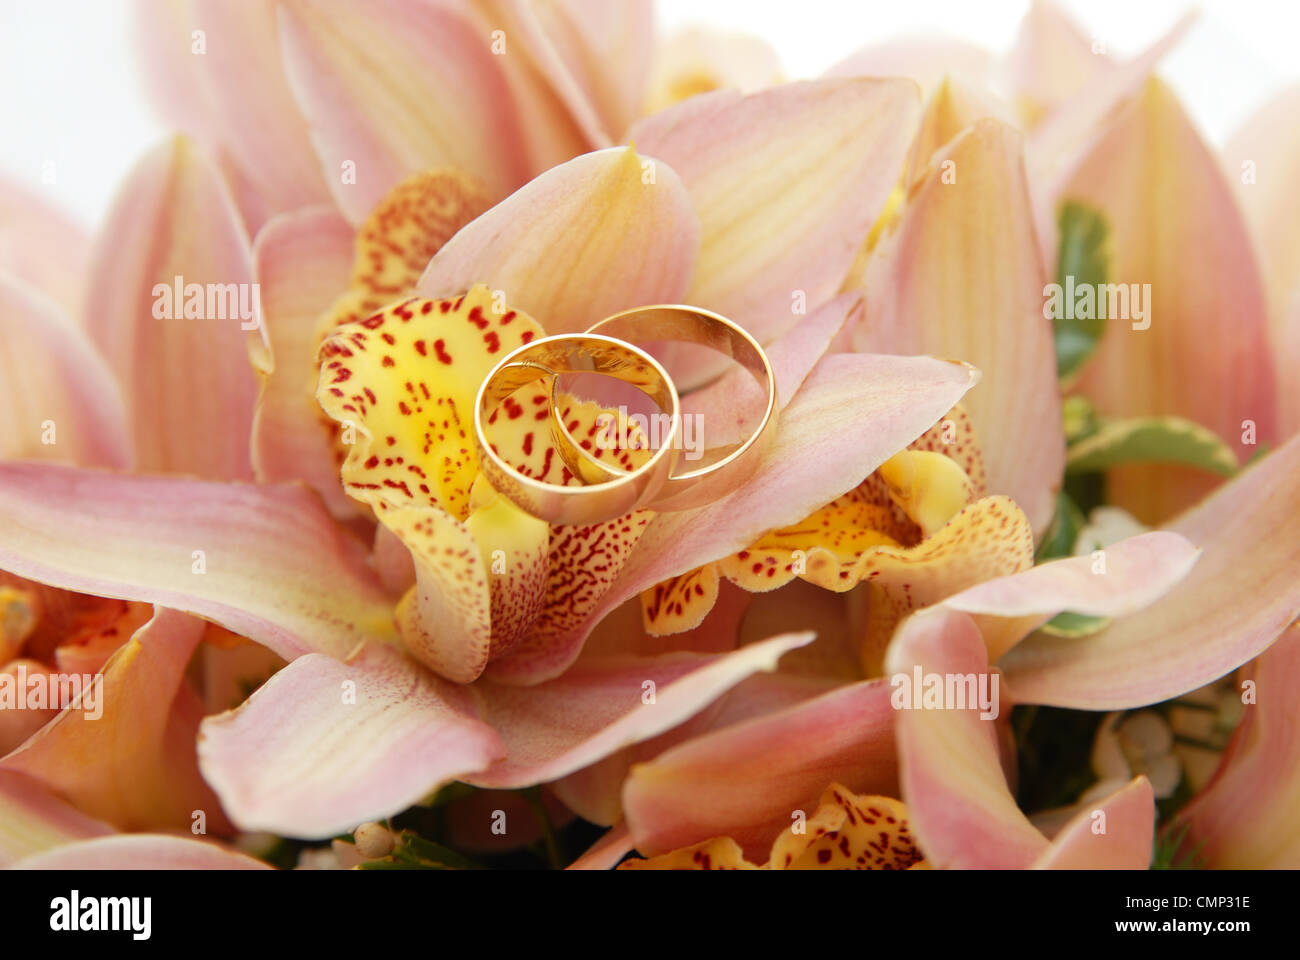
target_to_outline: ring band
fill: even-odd
[[[600,321],[588,329],[587,335],[600,335],[634,342],[681,341],[708,347],[729,356],[750,373],[767,395],[761,422],[751,435],[720,459],[698,468],[670,474],[660,493],[646,505],[660,511],[691,509],[724,497],[751,476],[759,466],[775,434],[777,419],[775,376],[765,351],[742,327],[712,311],[681,305],[659,305],[630,309]],[[587,483],[598,483],[621,474],[576,443],[558,413],[556,379],[551,381],[551,412],[557,448],[568,469]]]
[[[681,425],[680,401],[674,383],[659,363],[641,349],[609,336],[586,334],[563,334],[535,340],[509,353],[492,370],[479,388],[474,407],[474,423],[481,471],[496,490],[532,516],[557,525],[588,525],[621,517],[646,504],[660,492],[675,466]],[[615,377],[642,390],[669,415],[668,440],[643,464],[630,472],[611,470],[600,482],[591,482],[588,476],[573,471],[578,480],[591,485],[564,486],[528,477],[502,459],[487,440],[483,423],[504,400],[520,388],[541,379],[551,377],[551,397],[556,377],[565,373],[597,373]],[[563,426],[553,412],[552,432]],[[567,429],[562,435],[572,441]]]

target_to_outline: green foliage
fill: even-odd
[[[1181,464],[1230,477],[1237,472],[1237,459],[1231,449],[1212,431],[1186,419],[1175,417],[1143,417],[1102,422],[1095,431],[1068,447],[1066,469],[1071,473],[1099,472],[1121,464],[1152,462]]]
[[[1075,288],[1086,284],[1099,286],[1107,283],[1108,265],[1107,242],[1110,229],[1099,210],[1077,202],[1066,202],[1058,213],[1059,240],[1056,280],[1063,290],[1072,276]],[[1104,332],[1105,322],[1103,318],[1067,318],[1063,315],[1053,318],[1058,374],[1063,381],[1073,377],[1092,353]]]

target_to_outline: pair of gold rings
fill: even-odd
[[[655,305],[628,310],[604,319],[580,334],[563,334],[535,340],[509,353],[493,368],[479,389],[473,414],[481,470],[495,489],[530,515],[558,525],[586,525],[610,520],[644,507],[659,511],[682,510],[705,505],[726,495],[754,473],[769,447],[776,428],[777,404],[774,374],[765,351],[742,327],[711,311],[680,305]],[[741,440],[703,451],[704,465],[679,471],[684,417],[677,388],[659,361],[633,343],[665,342],[683,342],[711,348],[732,359],[752,376],[764,393],[757,427]],[[669,421],[656,449],[644,462],[629,470],[603,460],[572,435],[560,412],[556,385],[561,374],[604,374],[635,387],[651,399]],[[526,475],[501,457],[485,437],[485,426],[494,410],[518,389],[541,380],[548,381],[551,433],[556,450],[578,484],[560,485]]]

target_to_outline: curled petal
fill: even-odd
[[[1035,634],[1002,660],[1002,665],[1019,701],[1097,710],[1131,708],[1175,697],[1223,675],[1266,649],[1300,612],[1300,588],[1294,575],[1300,536],[1300,438],[1293,438],[1170,526],[1202,551],[1199,559],[1188,574],[1159,601],[1089,637],[1064,640]]]
[[[234,822],[245,829],[261,829],[298,837],[327,837],[347,831],[359,823],[395,814],[433,792],[443,783],[482,770],[505,753],[500,739],[479,717],[474,691],[439,679],[389,647],[370,645],[348,663],[323,655],[303,656],[273,676],[241,708],[203,721],[199,744],[200,766]]]
[[[482,282],[494,291],[502,291],[509,304],[534,316],[551,334],[584,330],[599,320],[625,309],[646,304],[682,302],[694,269],[700,228],[687,193],[673,168],[651,155],[639,156],[632,148],[614,148],[583,155],[547,171],[460,231],[434,256],[418,286],[423,295],[441,297],[456,295]]]
[[[218,834],[230,830],[214,795],[200,777],[194,753],[194,742],[202,709],[184,674],[205,626],[200,619],[160,608],[152,620],[138,631],[104,667],[102,678],[86,684],[81,697],[2,762],[4,768],[26,773],[89,814],[126,830],[157,828],[188,829],[195,811],[204,811],[206,828]]]

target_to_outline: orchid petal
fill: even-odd
[[[566,869],[571,870],[611,870],[635,847],[626,825],[621,824],[610,829],[584,853],[571,863]]]
[[[893,734],[894,718],[888,685],[878,680],[847,685],[794,705],[704,734],[633,767],[623,789],[623,811],[638,850],[650,856],[723,834],[733,837],[752,859],[761,857],[781,830],[789,826],[795,810],[808,810],[828,782],[838,781],[864,793],[894,793],[898,786]]]
[[[984,454],[990,492],[1011,495],[1040,533],[1050,521],[1065,462],[1052,327],[1043,315],[1044,272],[1039,255],[1018,132],[994,120],[982,120],[933,158],[929,175],[916,189],[895,234],[882,240],[867,274],[867,318],[854,341],[859,349],[900,353],[929,353],[966,360],[980,368],[985,378],[963,403],[970,414]]]
[[[87,816],[49,792],[35,780],[18,773],[0,768],[0,868],[10,868],[16,861],[68,843],[110,833],[112,828]]]
[[[1106,798],[1087,805],[1054,835],[1050,848],[1032,865],[1038,869],[1117,869],[1146,870],[1151,862],[1155,815],[1155,798],[1150,782],[1140,775]]]
[[[392,815],[419,801],[445,782],[482,770],[505,753],[499,737],[479,719],[474,690],[444,682],[389,647],[369,645],[349,663],[318,654],[299,658],[271,678],[241,708],[203,721],[199,743],[199,764],[234,822],[245,829],[261,829],[298,837],[326,837],[347,831],[360,822]]]
[[[1101,81],[1115,66],[1113,60],[1096,46],[1053,0],[1034,0],[1020,27],[1014,47],[1007,58],[1009,78],[1017,96],[1017,106],[1031,127],[1057,106]]]
[[[84,282],[90,251],[90,241],[82,228],[40,197],[0,177],[0,272],[18,277],[56,302],[65,316],[80,320]]]
[[[258,358],[262,384],[252,431],[252,464],[259,481],[272,483],[301,479],[317,490],[336,515],[346,516],[353,508],[340,486],[331,438],[314,394],[319,373],[314,360],[319,343],[320,319],[346,287],[351,268],[354,242],[352,229],[329,207],[316,207],[275,218],[260,232],[253,250],[255,279],[260,289],[266,353]]]
[[[120,392],[110,370],[82,333],[70,324],[51,300],[0,275],[0,338],[6,346],[0,357],[0,402],[7,425],[4,441],[0,445],[0,459],[56,459],[87,466],[126,467],[132,458]]]
[[[769,43],[758,36],[689,26],[659,42],[655,53],[647,100],[647,114],[655,114],[692,96],[721,89],[735,89],[746,95],[780,83],[783,77],[779,56]]]
[[[975,45],[948,36],[932,36],[907,38],[859,50],[830,68],[825,76],[834,77],[904,76],[916,80],[927,94],[938,86],[945,75],[956,74],[979,80],[989,76],[994,60],[989,52]]]
[[[507,747],[507,758],[487,771],[466,778],[477,785],[492,787],[518,786],[556,779],[597,761],[623,747],[657,735],[687,719],[751,673],[774,669],[782,654],[811,642],[812,633],[782,635],[723,655],[672,654],[654,658],[624,658],[582,661],[552,681],[526,688],[489,683],[479,684],[487,720],[500,734]]]
[[[161,608],[107,664],[101,677],[26,743],[0,761],[5,768],[27,774],[76,805],[81,811],[126,830],[157,828],[189,829],[195,811],[204,811],[207,828],[218,834],[230,830],[213,793],[200,777],[193,749],[202,707],[185,681],[185,671],[204,629],[202,620]]]
[[[86,328],[122,384],[140,470],[193,473],[214,479],[250,479],[249,436],[257,387],[248,356],[247,332],[257,320],[247,236],[217,171],[188,140],[179,136],[148,153],[123,185],[94,250]]]
[[[922,851],[933,866],[941,868],[1025,868],[1049,850],[1048,841],[1025,819],[1008,787],[999,758],[995,723],[982,717],[978,703],[961,710],[948,703],[945,709],[902,709],[896,720],[903,795]],[[900,630],[889,650],[886,673],[911,678],[916,668],[923,674],[991,676],[986,651],[975,622],[967,615],[938,608],[913,615]]]
[[[471,10],[454,3],[386,0],[360,7],[342,0],[293,0],[280,6],[280,31],[286,75],[312,130],[325,178],[346,218],[357,224],[404,176],[436,165],[480,173],[495,196],[503,196],[527,178],[526,156],[520,146],[519,117],[500,62],[506,58],[493,55],[491,29]]]
[[[1273,443],[1276,438],[1276,397],[1268,335],[1267,298],[1246,225],[1218,163],[1168,88],[1152,79],[1137,100],[1120,111],[1106,127],[1055,196],[1094,206],[1108,219],[1113,253],[1109,282],[1144,285],[1145,317],[1111,321],[1078,384],[1104,416],[1172,415],[1186,417],[1216,432],[1244,462],[1254,451],[1250,443]],[[1110,498],[1148,524],[1158,522],[1198,501],[1218,481],[1185,467],[1144,465],[1114,469],[1109,475]]]
[[[649,74],[653,31],[653,6],[649,0],[635,0],[614,4],[599,0],[563,0],[539,5],[521,0],[481,0],[491,12],[492,23],[519,42],[592,146],[606,147],[639,116]]]
[[[1271,289],[1275,322],[1281,319],[1300,287],[1300,232],[1294,216],[1288,215],[1288,203],[1293,185],[1300,180],[1300,132],[1292,121],[1300,109],[1300,85],[1279,94],[1254,113],[1229,141],[1222,153],[1238,199],[1253,228],[1259,254]]]
[[[256,870],[271,869],[267,864],[246,855],[203,840],[159,834],[132,834],[101,837],[66,844],[26,858],[13,865],[14,869],[37,870]]]
[[[1300,677],[1300,626],[1293,626],[1247,668],[1244,678],[1254,682],[1253,699],[1246,703],[1244,716],[1212,782],[1181,811],[1173,829],[1187,828],[1180,847],[1204,866],[1219,869],[1248,868],[1294,868],[1300,864],[1300,837],[1295,828],[1295,811],[1300,800],[1300,744],[1295,735],[1300,705],[1296,684]]]
[[[1014,574],[989,580],[944,598],[943,606],[973,615],[983,634],[991,661],[996,661],[1040,625],[1065,610],[1094,617],[1114,618],[1126,616],[1156,603],[1190,573],[1201,554],[1184,536],[1164,531],[1138,535],[1108,546],[1101,556],[1081,556],[1051,561]]]
[[[329,200],[329,194],[303,118],[289,88],[282,65],[274,5],[264,3],[230,4],[215,0],[174,0],[161,3],[136,3],[135,26],[149,93],[170,127],[187,131],[213,151],[231,154],[240,176],[256,194],[258,209],[267,215]],[[203,48],[196,50],[196,31],[203,36]],[[260,224],[251,222],[250,233]]]
[[[1035,635],[1011,652],[1001,664],[1019,701],[1094,710],[1127,709],[1169,699],[1210,682],[1262,652],[1300,612],[1300,587],[1294,575],[1300,552],[1300,437],[1293,439],[1213,494],[1208,500],[1172,524],[1171,529],[1199,547],[1202,554],[1193,569],[1157,603],[1086,638],[1064,639]]]
[[[219,484],[176,478],[147,478],[31,464],[0,465],[0,525],[7,533],[0,547],[0,568],[34,580],[86,593],[150,602],[204,616],[289,658],[318,649],[341,657],[364,638],[391,636],[392,607],[365,561],[365,550],[336,527],[318,499],[303,488]]]
[[[425,296],[455,296],[482,282],[504,293],[509,304],[537,318],[550,334],[579,331],[616,312],[645,304],[683,302],[699,246],[699,225],[678,175],[664,163],[628,148],[614,148],[584,155],[549,170],[460,231],[434,257],[417,287]]]
[[[702,234],[698,268],[685,302],[712,309],[743,325],[763,343],[793,327],[800,302],[810,310],[831,299],[838,291],[859,249],[901,174],[920,113],[916,87],[906,80],[839,79],[793,83],[745,97],[731,91],[696,97],[638,123],[628,136],[641,150],[670,164],[680,177],[699,216]]]

